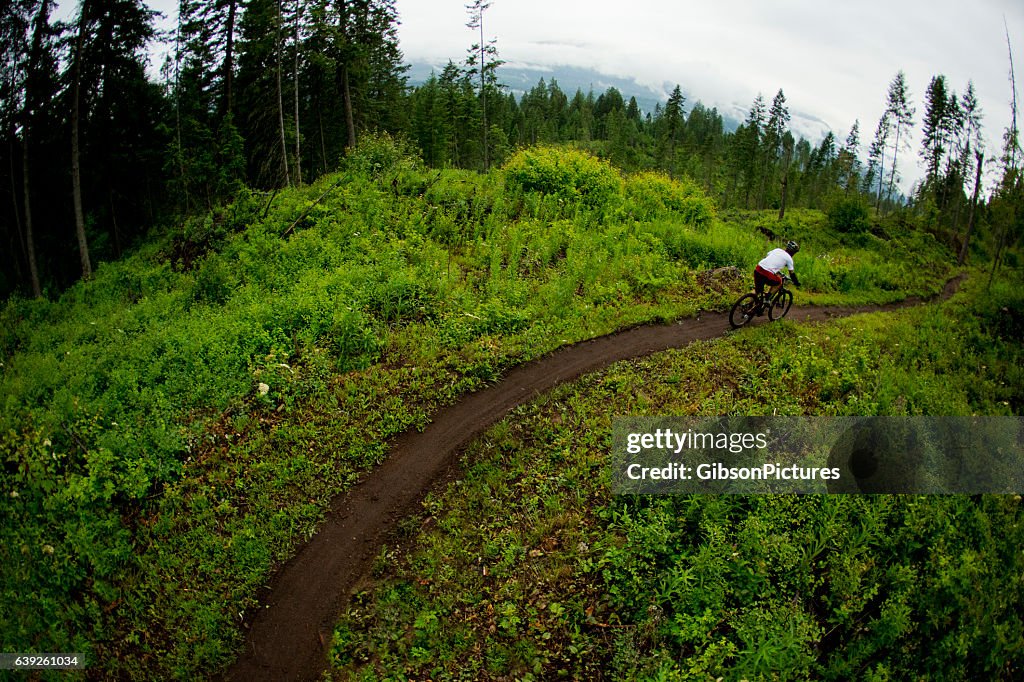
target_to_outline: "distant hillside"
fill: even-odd
[[[533,88],[542,77],[547,83],[554,78],[562,90],[571,96],[579,89],[585,93],[591,90],[598,96],[612,86],[618,89],[627,101],[631,97],[635,97],[642,111],[649,113],[654,111],[656,104],[664,104],[675,83],[666,82],[662,89],[656,89],[632,79],[613,76],[601,73],[595,70],[569,66],[547,66],[523,64],[505,64],[499,70],[499,80],[518,96]],[[751,102],[736,102],[724,103],[705,101],[683,87],[687,100],[687,111],[691,108],[694,102],[701,101],[706,107],[716,107],[723,118],[725,129],[730,132],[740,125],[747,115]],[[826,122],[812,114],[791,109],[791,128],[796,135],[805,137],[813,144],[818,143],[830,129]],[[445,63],[412,62],[408,74],[410,84],[417,85],[426,81],[432,72],[439,74],[444,69]],[[834,130],[834,134],[839,138],[844,137],[846,131]],[[774,93],[766,90],[763,94],[768,101]]]
[[[543,78],[547,83],[554,79],[562,90],[571,96],[579,89],[585,93],[592,90],[596,96],[613,87],[619,90],[627,101],[634,96],[643,113],[652,113],[656,105],[665,102],[669,93],[675,84],[666,83],[664,90],[656,90],[631,79],[607,75],[591,69],[568,66],[547,67],[538,65],[506,64],[499,69],[499,80],[518,96],[533,88]],[[432,72],[439,74],[445,65],[420,62],[412,63],[408,75],[411,84],[416,85],[426,81]],[[743,121],[721,111],[727,130],[733,130]],[[693,95],[684,89],[689,107],[695,101]]]

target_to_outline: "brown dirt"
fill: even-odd
[[[402,519],[416,512],[429,489],[455,474],[459,453],[470,441],[513,409],[560,384],[615,363],[721,336],[730,330],[727,313],[705,313],[699,317],[670,324],[642,326],[558,349],[546,356],[513,369],[497,384],[466,396],[453,405],[438,412],[424,432],[409,431],[395,442],[386,460],[351,489],[338,495],[321,529],[273,578],[262,605],[250,619],[244,651],[226,673],[226,680],[251,681],[319,680],[325,668],[334,625],[353,589],[369,571],[376,556]],[[918,304],[922,300],[914,298],[881,306],[815,308],[794,306],[788,318],[800,322],[820,321],[862,312],[891,310]],[[948,298],[960,283],[960,277],[948,281],[941,295]],[[764,317],[751,324],[767,324]]]

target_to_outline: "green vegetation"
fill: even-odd
[[[869,212],[866,203],[859,197],[852,198],[837,198],[829,208],[827,212],[830,227],[836,231],[848,233],[853,232],[863,232],[869,229]]]
[[[928,86],[921,124],[926,176],[906,198],[897,189],[916,112],[904,73],[896,75],[864,165],[857,121],[841,145],[830,131],[818,142],[794,138],[786,96],[758,97],[734,132],[716,110],[685,99],[681,85],[651,113],[613,88],[568,97],[552,79],[516,97],[500,84],[497,44],[484,33],[485,1],[467,6],[480,38],[467,59],[409,88],[394,1],[183,0],[158,80],[147,64],[160,35],[145,0],[81,1],[68,21],[56,21],[54,0],[20,0],[0,5],[0,187],[0,297],[0,651],[84,652],[91,678],[192,679],[222,670],[239,651],[243,622],[272,573],[314,533],[333,497],[386,457],[390,440],[521,363],[565,345],[628,327],[726,308],[749,286],[750,270],[768,249],[794,238],[801,243],[799,304],[870,305],[937,293],[958,259],[976,268],[967,292],[945,305],[804,329],[784,323],[609,370],[520,410],[473,447],[467,479],[433,498],[408,556],[381,554],[379,586],[364,594],[335,633],[335,672],[363,677],[531,677],[755,678],[781,667],[786,678],[1015,677],[1021,661],[1019,500],[883,498],[611,499],[602,474],[611,413],[1009,414],[1021,405],[1020,239],[1024,232],[1024,190],[1015,99],[1001,154],[985,148],[980,107],[970,82],[959,98],[941,74]],[[980,173],[994,159],[999,177],[985,197]],[[793,389],[765,398],[782,381]]]
[[[1013,679],[1018,676],[1024,637],[1021,578],[1024,573],[1022,510],[1019,496],[729,496],[613,497],[609,489],[607,462],[613,416],[624,414],[1018,414],[1024,401],[1022,327],[1004,311],[1020,309],[1022,292],[1005,286],[985,293],[975,277],[963,292],[944,304],[848,318],[822,325],[773,324],[616,366],[559,389],[510,415],[469,447],[462,479],[426,499],[422,518],[407,522],[408,541],[381,554],[376,581],[360,593],[335,631],[334,679],[471,679],[501,676],[529,679]]]
[[[266,197],[245,191],[226,209],[187,222],[180,231],[121,262],[101,265],[93,281],[78,284],[57,301],[13,299],[0,312],[3,412],[0,424],[4,505],[2,511],[3,599],[13,607],[0,615],[5,649],[85,650],[111,674],[158,677],[214,669],[228,659],[239,641],[238,620],[276,564],[313,531],[332,496],[384,455],[388,438],[412,426],[422,426],[437,407],[500,376],[505,368],[563,344],[632,325],[726,305],[738,292],[736,281],[713,284],[696,276],[704,268],[735,264],[747,271],[768,246],[746,226],[718,220],[712,206],[692,184],[655,175],[626,176],[580,152],[539,150],[535,158],[572,168],[597,169],[602,194],[588,190],[591,174],[568,175],[574,193],[511,182],[516,166],[486,175],[426,170],[386,138],[375,138],[346,160],[346,169],[309,187]],[[918,255],[901,251],[902,261],[890,259],[891,292],[870,279],[848,289],[857,297],[885,300],[913,288],[935,289],[911,267]],[[807,231],[810,282],[842,280],[852,265],[812,254],[818,215],[794,213],[793,231]]]
[[[239,641],[239,614],[251,607],[271,571],[313,532],[331,497],[385,455],[388,439],[412,426],[422,427],[437,408],[499,377],[506,368],[562,345],[647,321],[668,319],[730,304],[748,281],[701,276],[706,268],[737,264],[744,274],[771,245],[755,229],[765,218],[754,214],[718,218],[711,203],[690,183],[652,174],[626,176],[580,152],[545,149],[519,157],[588,171],[567,177],[576,194],[510,182],[517,165],[487,175],[426,169],[387,138],[374,138],[346,159],[345,170],[307,188],[266,196],[245,191],[226,209],[187,222],[179,232],[118,263],[102,264],[93,281],[76,285],[57,301],[13,299],[0,312],[2,492],[3,600],[14,606],[0,616],[5,649],[86,650],[110,674],[162,677],[215,669],[229,659]],[[819,213],[797,211],[771,228],[796,235],[806,244],[799,261],[808,281],[804,300],[866,302],[936,291],[942,280],[916,264],[944,253],[926,234],[854,243],[828,236]],[[601,203],[586,188],[593,168],[609,190]]]

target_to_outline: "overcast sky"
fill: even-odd
[[[696,99],[742,117],[759,91],[769,102],[779,88],[784,89],[790,110],[821,119],[843,141],[855,118],[860,120],[862,148],[866,150],[883,109],[888,85],[898,70],[905,70],[919,125],[924,111],[923,94],[933,74],[945,74],[950,87],[961,93],[972,78],[983,110],[990,159],[1001,149],[1001,135],[1009,123],[1010,83],[1004,17],[1009,29],[1020,83],[1024,83],[1024,2],[1013,0],[797,0],[778,1],[738,0],[681,1],[677,0],[494,0],[485,17],[485,39],[496,38],[500,57],[510,64],[554,68],[560,65],[593,68],[667,93],[677,82]],[[460,62],[476,34],[466,27],[466,0],[395,0],[401,22],[399,37],[407,60],[444,64],[449,58]],[[909,181],[919,177],[916,133],[911,153],[904,153],[900,169]],[[149,5],[167,14],[165,25],[173,26],[177,0],[151,0]],[[77,3],[62,0],[59,14],[66,17]]]
[[[738,104],[745,113],[758,91],[769,101],[780,87],[784,90],[790,108],[824,120],[842,142],[855,118],[860,120],[862,147],[867,148],[883,110],[888,84],[899,69],[905,70],[919,125],[924,111],[923,94],[932,76],[941,73],[959,94],[972,78],[982,107],[990,155],[1001,147],[1001,134],[1009,122],[1010,83],[1004,16],[1010,32],[1019,84],[1024,82],[1024,3],[1019,0],[880,0],[791,0],[780,2],[741,0],[682,2],[677,0],[579,1],[560,0],[495,0],[485,15],[485,38],[496,38],[500,57],[510,64],[587,66],[668,92],[677,82],[697,99],[725,110]],[[401,19],[400,44],[408,60],[440,62],[462,58],[475,36],[466,26],[465,0],[396,0]],[[912,153],[905,153],[901,171],[909,179],[918,178],[916,137]]]

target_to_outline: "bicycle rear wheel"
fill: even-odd
[[[729,321],[733,328],[738,328],[748,323],[754,316],[754,312],[758,304],[757,298],[755,294],[749,293],[738,299],[732,308],[729,317]]]
[[[773,321],[783,318],[789,311],[793,302],[793,293],[787,290],[780,293],[774,300],[768,311],[770,320]]]

